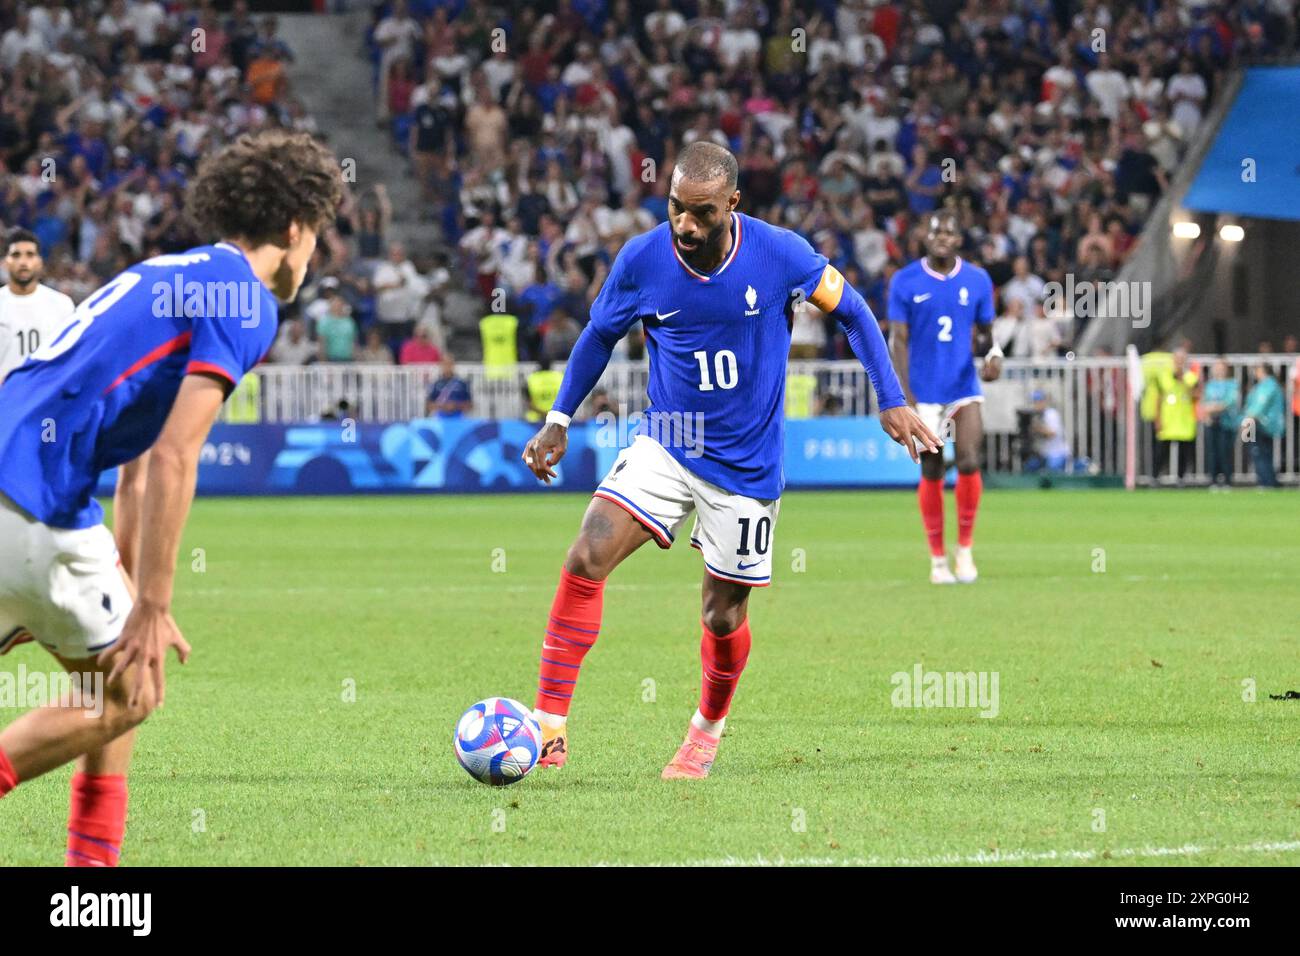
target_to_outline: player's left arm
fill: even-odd
[[[881,425],[893,440],[904,446],[915,461],[919,461],[918,443],[928,452],[939,452],[943,443],[907,404],[903,389],[892,363],[889,347],[871,310],[861,295],[847,283],[833,265],[825,263],[816,283],[808,297],[812,304],[834,317],[844,330],[852,350],[866,370],[877,395]]]
[[[119,467],[113,502],[113,532],[123,570],[132,581],[136,580],[137,565],[143,522],[142,513],[147,471],[148,451],[138,458]]]
[[[994,340],[992,333],[992,323],[994,319],[994,293],[991,281],[986,278],[986,285],[977,299],[975,321],[972,328],[972,354],[984,357],[979,374],[982,380],[991,382],[997,380],[1001,375],[1003,353]]]
[[[165,688],[164,666],[166,647],[175,647],[183,664],[191,652],[170,612],[181,535],[194,497],[200,451],[230,389],[229,382],[208,372],[186,375],[158,439],[149,452],[140,522],[150,530],[141,540],[137,562],[136,601],[118,641],[100,659],[113,661],[109,684],[129,667],[136,664],[142,672],[134,684],[132,705],[150,688],[158,705],[163,703]]]
[[[567,451],[567,430],[573,415],[597,383],[611,359],[615,346],[637,320],[637,282],[629,267],[629,247],[625,246],[618,254],[591,308],[588,323],[579,336],[567,360],[559,391],[551,409],[542,411],[546,414],[544,425],[527,444],[521,458],[538,479],[548,484],[558,476],[554,469]]]
[[[165,649],[175,647],[182,665],[191,651],[171,614],[171,602],[180,539],[194,498],[200,452],[226,398],[271,345],[276,329],[277,307],[269,291],[259,287],[260,298],[248,314],[229,316],[203,314],[194,318],[187,370],[160,434],[150,450],[139,521],[143,530],[136,562],[136,600],[117,642],[100,656],[101,663],[111,661],[110,683],[134,665],[139,671],[132,683],[132,707],[143,699],[161,706],[165,691]]]

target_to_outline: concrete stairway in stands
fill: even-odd
[[[433,223],[419,221],[419,191],[406,158],[394,146],[390,130],[376,126],[376,96],[373,67],[364,43],[368,14],[362,9],[346,13],[280,15],[280,33],[293,51],[296,61],[290,65],[289,75],[292,94],[300,99],[341,160],[355,160],[354,190],[359,196],[378,183],[385,183],[394,211],[390,239],[403,241],[410,251],[428,251],[439,241],[439,231]]]

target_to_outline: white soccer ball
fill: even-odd
[[[543,742],[541,728],[526,706],[519,701],[507,698],[492,697],[474,704],[458,720],[454,738],[454,748],[458,761],[471,776],[489,786],[505,786],[518,781],[534,768],[540,755]]]

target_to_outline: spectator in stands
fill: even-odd
[[[809,301],[801,300],[794,307],[791,334],[791,346],[789,356],[790,360],[801,360],[816,359],[822,357],[827,345],[826,315]]]
[[[1018,336],[1014,343],[1019,357],[1028,357],[1034,360],[1041,360],[1056,357],[1067,342],[1067,338],[1063,333],[1063,317],[1047,313],[1042,302],[1034,304],[1032,316],[1028,321],[1023,336]],[[1027,351],[1020,352],[1022,345],[1027,346]]]
[[[357,352],[356,361],[363,364],[394,365],[394,359],[392,351],[384,341],[380,330],[374,326],[367,330],[363,347]]]
[[[1253,367],[1254,385],[1246,396],[1241,427],[1243,440],[1250,449],[1258,486],[1264,488],[1278,486],[1274,463],[1274,446],[1285,430],[1285,414],[1282,388],[1268,366],[1262,362]]]
[[[565,309],[558,309],[552,313],[552,317],[542,338],[541,360],[551,362],[566,362],[581,331],[577,323]]]
[[[1020,297],[1004,297],[1004,310],[993,321],[991,331],[994,342],[1007,357],[1023,357],[1031,351],[1032,347],[1029,341],[1029,323],[1025,316],[1025,300]]]
[[[1013,275],[1002,287],[1001,291],[1003,302],[1008,311],[1012,302],[1019,302],[1021,306],[1018,315],[1030,314],[1034,306],[1043,302],[1045,281],[1032,271],[1028,257],[1023,255],[1015,258],[1013,262]]]
[[[1043,390],[1035,390],[1031,395],[1034,413],[1031,425],[1031,432],[1034,442],[1035,458],[1026,464],[1026,470],[1033,471],[1044,469],[1062,472],[1070,461],[1070,448],[1066,440],[1063,420],[1059,412],[1052,404]]]
[[[617,416],[617,409],[607,390],[603,387],[596,387],[592,392],[586,406],[586,419],[595,419],[600,415]]]
[[[564,291],[549,281],[545,267],[540,262],[536,265],[534,281],[519,295],[519,304],[524,322],[521,327],[522,352],[526,358],[538,358],[541,354],[541,343],[552,315],[565,301]]]
[[[413,111],[408,148],[411,155],[422,198],[426,203],[431,203],[434,197],[434,179],[445,174],[445,164],[448,146],[452,141],[453,116],[439,85],[434,83],[427,83],[416,87],[411,93],[411,107]]]
[[[391,347],[400,348],[402,342],[408,338],[414,325],[420,293],[419,277],[402,244],[394,241],[389,247],[387,259],[376,266],[372,278],[373,288],[376,299],[376,314],[385,339]]]
[[[1205,423],[1206,472],[1213,488],[1227,488],[1231,486],[1233,474],[1233,453],[1240,420],[1240,395],[1237,382],[1232,376],[1226,361],[1220,357],[1212,366],[1211,380],[1206,384],[1199,410]]]
[[[498,287],[497,279],[513,239],[512,235],[498,225],[495,209],[488,208],[483,210],[479,224],[464,234],[459,243],[460,249],[469,259],[475,275],[479,294],[491,303]]]
[[[319,354],[319,347],[308,338],[302,319],[292,318],[282,323],[275,342],[270,350],[269,359],[272,363],[290,365],[306,365],[316,360]]]
[[[271,44],[260,46],[254,57],[248,65],[245,78],[251,90],[254,102],[268,107],[282,97],[287,87],[287,81],[284,64],[278,47]]]
[[[1204,79],[1197,71],[1191,58],[1186,56],[1181,60],[1179,72],[1170,79],[1167,85],[1167,96],[1172,105],[1172,118],[1178,125],[1184,136],[1190,138],[1201,121],[1203,108],[1208,95],[1207,85]]]
[[[643,326],[638,323],[628,330],[626,335],[616,343],[611,358],[615,362],[634,362],[639,363],[645,360],[645,336]]]
[[[328,292],[328,308],[324,315],[316,321],[316,334],[320,348],[320,360],[328,362],[350,362],[355,360],[358,335],[357,325],[351,314],[351,308],[347,301],[336,288]]]
[[[1186,472],[1195,465],[1195,442],[1197,431],[1195,406],[1200,397],[1201,387],[1199,375],[1189,367],[1188,350],[1184,345],[1173,351],[1171,367],[1161,369],[1155,377],[1154,384],[1157,391],[1156,406],[1156,426],[1157,448],[1156,475],[1168,468],[1170,477],[1181,483]]]
[[[415,326],[413,335],[403,343],[399,352],[398,360],[400,365],[425,364],[438,364],[443,357],[434,341],[431,330],[427,324],[420,323]]]
[[[468,384],[455,374],[455,362],[452,354],[445,354],[441,360],[439,377],[432,385],[427,396],[426,414],[442,417],[459,417],[469,412],[472,407],[472,397]]]
[[[470,154],[469,158],[478,169],[488,172],[497,171],[504,164],[506,153],[506,141],[509,125],[505,111],[494,98],[489,87],[485,84],[479,88],[474,105],[466,112],[464,123]]]
[[[378,118],[381,125],[385,125],[389,116],[388,107],[389,101],[388,86],[394,64],[400,60],[409,60],[414,54],[414,45],[422,31],[416,20],[410,16],[406,0],[394,0],[389,15],[380,20],[374,29],[372,36],[373,41],[380,51],[378,70],[379,83],[378,96]]]
[[[1113,122],[1119,119],[1122,109],[1126,104],[1129,97],[1129,83],[1122,72],[1114,68],[1109,54],[1102,51],[1099,55],[1097,65],[1086,77],[1085,84],[1089,93],[1098,106],[1102,115]]]
[[[529,373],[526,377],[523,389],[525,405],[525,419],[534,422],[542,421],[553,405],[558,395],[563,376],[561,372],[553,369],[550,359],[544,356],[539,361],[537,369]]]
[[[385,185],[379,182],[368,194],[360,205],[356,227],[357,237],[357,254],[364,260],[370,261],[372,265],[377,265],[384,254],[385,240],[391,223],[392,209]]]

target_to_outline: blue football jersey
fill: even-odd
[[[794,297],[798,292],[828,313],[834,310],[844,291],[843,277],[799,235],[743,214],[733,213],[731,252],[709,276],[695,271],[679,254],[667,222],[628,241],[618,255],[592,307],[588,332],[616,342],[638,319],[644,323],[649,360],[648,407],[637,432],[656,438],[683,467],[730,492],[764,500],[779,498],[783,485],[784,399]],[[568,385],[554,407],[570,415],[584,396]]]
[[[898,271],[891,280],[889,295],[889,321],[906,323],[909,331],[909,383],[914,399],[919,403],[947,404],[965,398],[982,394],[972,355],[973,324],[988,326],[994,319],[993,285],[986,271],[958,257],[949,275],[939,274],[929,267],[924,258],[916,260]]]
[[[241,250],[223,243],[150,259],[122,272],[83,301],[49,344],[42,347],[0,384],[0,491],[41,522],[56,528],[86,528],[102,522],[102,510],[92,496],[102,471],[136,459],[156,441],[186,373],[209,373],[235,384],[267,353],[276,335],[278,308],[274,296],[256,277]]]

